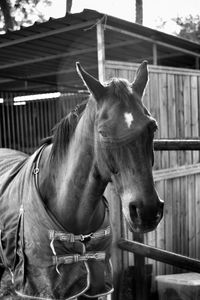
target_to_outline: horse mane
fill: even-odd
[[[61,119],[59,123],[58,122],[52,130],[52,136],[46,138],[42,140],[42,144],[52,144],[52,146],[50,154],[50,163],[57,163],[63,158],[66,153],[69,143],[79,121],[80,117],[84,111],[88,101],[86,100],[79,104],[75,106],[75,107],[71,112]]]

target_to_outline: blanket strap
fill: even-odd
[[[42,155],[43,152],[46,147],[46,144],[45,144],[41,147],[36,160],[35,163],[33,171],[33,173],[35,177],[35,183],[36,187],[38,190],[39,192],[39,174],[40,170],[39,166]]]
[[[105,260],[106,254],[105,252],[88,252],[83,255],[77,254],[71,255],[57,256],[53,256],[53,263],[54,265],[67,264],[75,263],[83,261],[87,261],[92,259],[97,260]]]
[[[72,243],[79,241],[83,242],[88,241],[91,239],[102,238],[111,234],[111,228],[112,227],[108,226],[104,229],[101,229],[93,233],[88,234],[84,235],[83,234],[77,235],[72,234],[74,233],[66,233],[61,231],[49,230],[49,239],[54,241],[55,240],[64,241]]]
[[[108,226],[104,229],[101,229],[93,233],[88,234],[84,235],[83,234],[77,235],[72,234],[74,233],[68,233],[60,231],[50,230],[49,231],[50,247],[53,253],[53,263],[56,267],[56,270],[58,274],[60,274],[59,269],[59,265],[62,264],[69,264],[78,262],[82,261],[86,261],[90,259],[101,260],[105,260],[106,255],[105,252],[90,252],[86,253],[83,255],[75,254],[71,255],[57,256],[57,254],[54,245],[54,241],[56,240],[68,242],[73,243],[77,241],[79,241],[83,243],[88,241],[91,239],[96,239],[111,235],[111,228],[112,227]]]

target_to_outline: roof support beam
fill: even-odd
[[[61,33],[67,32],[87,27],[92,25],[97,22],[96,21],[96,20],[92,21],[88,21],[84,22],[74,25],[72,25],[49,31],[48,32],[40,33],[28,36],[22,38],[18,38],[14,40],[0,44],[0,48],[4,48],[6,47],[15,45],[30,41],[38,39],[43,38]]]
[[[76,67],[65,70],[52,72],[48,72],[32,75],[25,77],[15,77],[10,75],[6,76],[2,79],[1,77],[0,81],[0,84],[10,82],[17,80],[24,81],[31,81],[35,82],[31,79],[43,78],[41,77],[51,76],[56,75],[54,76],[68,74],[75,72],[75,68]],[[87,70],[91,70],[96,69],[96,65],[91,65],[93,66],[87,67]],[[3,77],[2,75],[0,76]],[[6,78],[8,79],[3,79]]]
[[[197,57],[200,57],[200,53],[195,53],[197,52],[192,51],[168,44],[164,42],[156,41],[155,39],[143,36],[139,34],[136,34],[132,32],[125,30],[119,29],[113,26],[108,25],[104,25],[106,29],[113,31],[130,36],[136,38],[147,41],[147,42],[154,43],[157,45],[159,45],[168,48],[178,51],[179,51],[186,54]]]
[[[178,57],[183,55],[183,54],[179,52],[177,53],[172,53],[168,54],[158,55],[158,58],[159,60],[169,58]],[[146,60],[150,62],[151,60],[153,63],[153,56],[149,56],[144,58],[146,59]],[[142,59],[134,59],[135,64],[136,63],[139,62],[140,64],[141,60]]]
[[[80,50],[75,50],[63,53],[61,53],[53,55],[49,55],[44,57],[40,57],[22,61],[18,61],[16,62],[3,65],[0,65],[0,70],[11,68],[15,67],[22,66],[29,64],[39,63],[41,62],[48,61],[60,58],[62,58],[79,55],[95,52],[97,51],[96,47],[90,47],[92,48],[88,48]],[[141,42],[137,40],[131,40],[133,41],[128,41],[120,42],[108,45],[104,45],[106,49],[110,49],[118,47],[121,47],[137,43]]]
[[[0,70],[2,69],[6,69],[14,67],[21,66],[29,64],[39,63],[41,62],[53,60],[55,59],[68,57],[72,56],[85,54],[89,53],[94,52],[96,51],[96,47],[92,47],[90,48],[89,48],[81,50],[76,50],[68,52],[53,55],[49,55],[45,57],[34,58],[32,59],[22,61],[18,61],[14,63],[4,64],[6,65],[0,65]]]

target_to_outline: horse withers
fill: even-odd
[[[19,296],[43,299],[71,299],[75,297],[99,297],[113,292],[112,281],[112,269],[110,263],[110,250],[112,233],[109,217],[108,203],[103,194],[108,183],[113,184],[121,200],[124,214],[131,230],[137,232],[147,232],[155,229],[162,217],[163,211],[163,203],[159,198],[154,186],[152,168],[154,158],[153,149],[153,137],[158,125],[142,102],[142,96],[148,80],[147,62],[143,62],[138,69],[134,82],[130,83],[123,79],[115,78],[103,84],[89,74],[77,63],[78,73],[91,94],[87,102],[80,105],[61,121],[56,127],[51,138],[47,139],[44,143],[34,154],[29,157],[19,152],[8,150],[0,150],[0,235],[1,239],[0,248],[1,260],[10,271],[16,292]]]

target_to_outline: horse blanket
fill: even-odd
[[[72,299],[82,294],[90,298],[108,294],[113,291],[112,280],[112,269],[110,261],[111,231],[109,220],[109,213],[107,207],[103,223],[98,231],[86,236],[69,234],[46,208],[41,198],[35,182],[35,168],[40,149],[31,156],[25,154],[14,150],[4,149],[0,149],[0,257],[5,267],[9,269],[16,292],[19,296],[40,299]]]

